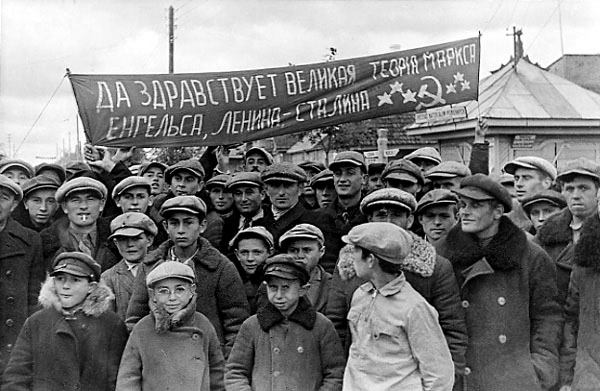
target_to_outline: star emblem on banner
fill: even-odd
[[[397,92],[401,93],[403,92],[402,88],[403,84],[397,81],[393,84],[390,84],[391,90],[391,94],[393,94]]]
[[[403,99],[404,97],[403,104],[409,102],[415,102],[416,104],[417,100],[415,99],[416,93],[417,92],[413,92],[409,89],[404,93],[402,93]]]
[[[455,93],[457,92],[454,83],[449,83],[451,84],[446,85],[446,94]]]
[[[453,74],[454,80],[454,84],[464,81],[464,74],[457,72],[454,76]]]
[[[384,105],[384,104],[388,104],[392,105],[393,103],[392,99],[391,98],[391,94],[389,94],[386,92],[384,92],[383,95],[379,95],[377,96],[379,100],[378,107]]]
[[[469,89],[470,89],[470,81],[466,80],[465,80],[461,82],[461,91],[463,91]]]

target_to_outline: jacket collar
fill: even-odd
[[[433,273],[436,262],[436,250],[432,245],[417,235],[409,231],[409,232],[413,237],[413,242],[409,253],[402,262],[402,270],[405,271],[414,273],[424,277],[430,277]]]
[[[293,313],[288,318],[288,320],[299,324],[308,330],[312,330],[313,327],[316,320],[316,310],[311,305],[306,297],[302,296],[300,298],[297,306]],[[285,318],[278,309],[274,306],[268,300],[265,305],[264,303],[257,309],[257,318],[261,328],[263,331],[268,332],[275,324],[282,322]]]
[[[573,263],[581,267],[589,268],[600,269],[600,219],[597,213],[586,220],[583,225],[581,235],[574,248],[574,256]]]
[[[193,258],[194,264],[200,264],[210,270],[215,270],[218,266],[220,257],[223,255],[217,250],[204,238],[200,236],[198,240],[198,250]],[[143,262],[146,264],[152,265],[160,260],[167,259],[169,250],[175,243],[169,239],[164,242],[156,249],[148,254],[147,255]]]
[[[406,278],[402,272],[401,274],[381,288],[381,289],[377,290],[371,282],[367,282],[359,287],[364,291],[370,293],[376,290],[381,295],[385,297],[394,295],[401,291],[404,287],[406,282]]]
[[[81,310],[85,315],[97,317],[110,310],[111,302],[115,297],[111,290],[103,282],[99,282],[87,296],[82,305]],[[62,307],[54,285],[54,277],[48,276],[42,285],[38,299],[43,308],[53,308],[62,314]]]
[[[539,229],[536,236],[539,242],[543,245],[566,244],[572,241],[572,230],[569,228],[572,220],[572,215],[568,208],[564,208],[561,212],[549,217]]]
[[[197,296],[195,291],[191,299],[183,309],[173,314],[168,314],[164,308],[156,304],[156,301],[151,297],[149,300],[150,311],[154,320],[156,333],[161,334],[176,329],[191,323],[191,320],[196,310],[196,300]]]

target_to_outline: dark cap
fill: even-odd
[[[384,170],[386,166],[386,163],[372,163],[368,165],[367,175],[368,174],[369,176],[374,175],[381,174]]]
[[[152,161],[154,162],[146,162],[142,163],[138,172],[139,177],[144,175],[150,168],[155,167],[159,168],[160,169],[164,172],[166,171],[168,167],[167,165],[160,162]]]
[[[143,213],[137,212],[126,212],[116,217],[111,221],[110,226],[111,234],[108,239],[112,239],[118,236],[134,237],[139,235],[144,232],[155,237],[158,232],[158,228],[152,219]]]
[[[549,189],[544,190],[524,198],[521,204],[526,213],[529,213],[531,207],[538,203],[546,202],[557,207],[561,209],[567,206],[565,198],[562,194],[556,191]]]
[[[113,189],[112,194],[113,201],[114,200],[127,190],[136,187],[141,187],[146,188],[149,194],[151,194],[152,188],[151,182],[146,178],[139,176],[129,176],[120,181]]]
[[[282,249],[286,247],[286,243],[295,240],[304,239],[315,240],[319,242],[322,247],[325,241],[324,236],[321,230],[317,227],[311,224],[304,223],[302,224],[298,224],[284,233],[279,239],[279,245]]]
[[[305,170],[311,170],[316,173],[323,171],[325,169],[325,165],[323,163],[316,161],[305,161],[300,163],[299,162],[298,166]]]
[[[349,165],[351,166],[360,167],[363,172],[367,172],[367,167],[364,156],[362,153],[355,151],[344,151],[339,153],[335,156],[333,161],[328,168],[333,171],[338,167],[345,165],[347,166]]]
[[[166,217],[169,213],[179,212],[183,212],[195,215],[199,215],[206,216],[207,210],[205,203],[201,199],[196,196],[185,195],[183,196],[178,196],[171,198],[164,202],[160,209],[159,216]]]
[[[15,182],[9,178],[2,174],[0,174],[0,187],[7,189],[15,195],[16,201],[21,201],[23,198],[23,192],[20,186]]]
[[[307,181],[307,176],[305,171],[297,165],[290,163],[285,162],[283,163],[274,163],[266,168],[261,175],[261,179],[263,183],[267,183],[272,181],[289,182],[298,182],[298,183]]]
[[[330,182],[333,187],[334,180],[332,170],[326,169],[317,174],[311,178],[310,182],[310,186],[313,188],[324,186],[328,183]]]
[[[61,183],[65,181],[66,177],[66,171],[61,165],[53,163],[41,163],[35,167],[35,176],[40,175],[40,172],[45,170],[49,170],[53,171],[58,175],[61,182]]]
[[[524,157],[519,157],[505,164],[502,170],[508,173],[514,175],[518,168],[523,168],[536,170],[540,171],[549,177],[553,180],[555,180],[557,176],[557,171],[555,167],[548,161],[540,157],[532,156],[522,156]]]
[[[398,159],[400,160],[395,160],[388,163],[382,174],[382,180],[391,179],[407,181],[413,183],[424,184],[424,179],[421,171],[419,167],[409,160],[405,159]]]
[[[107,194],[107,190],[106,186],[102,183],[94,179],[87,177],[77,177],[66,182],[61,185],[58,189],[55,196],[59,203],[64,201],[68,198],[70,194],[77,192],[88,191],[96,193],[100,199],[106,199]]]
[[[582,157],[575,160],[568,161],[565,166],[557,177],[557,181],[558,180],[562,182],[567,181],[576,176],[582,176],[594,179],[600,182],[600,166],[593,161]]]
[[[198,159],[190,158],[192,159],[183,160],[176,163],[168,167],[165,172],[165,181],[170,184],[172,177],[176,171],[185,171],[195,176],[201,180],[204,178],[205,174],[204,168],[200,163]]]
[[[484,200],[496,200],[504,206],[504,212],[506,213],[512,211],[512,200],[510,195],[506,188],[488,176],[480,173],[464,178],[461,182],[460,188],[454,191],[459,195],[472,199],[481,201]]]
[[[436,180],[449,178],[462,177],[466,177],[471,175],[470,169],[465,165],[461,163],[454,161],[444,161],[427,171],[424,177],[431,180]]]
[[[31,193],[37,190],[44,189],[51,189],[55,190],[60,187],[60,183],[55,180],[54,178],[42,175],[38,175],[30,179],[24,183],[22,187],[23,193],[23,197],[26,198]]]
[[[268,277],[273,276],[289,280],[300,280],[301,285],[305,284],[310,280],[310,275],[304,263],[293,256],[288,254],[278,254],[266,260],[264,274],[265,281]]]
[[[34,174],[34,170],[32,166],[24,160],[14,159],[8,159],[6,160],[0,161],[0,174],[2,174],[6,171],[12,168],[18,168],[24,171],[30,179]]]
[[[404,158],[411,161],[414,159],[416,160],[420,159],[429,161],[435,164],[441,164],[442,160],[440,153],[435,148],[431,147],[422,147],[407,155]]]
[[[228,174],[220,174],[214,176],[207,181],[205,185],[206,189],[209,190],[214,187],[220,187],[225,188],[226,183],[230,180],[232,176]]]
[[[361,213],[366,214],[374,207],[388,205],[399,207],[407,211],[411,214],[415,211],[417,204],[415,197],[411,194],[405,191],[395,188],[385,188],[376,190],[369,194],[361,201],[360,206]]]
[[[175,278],[183,280],[193,284],[195,281],[195,274],[193,269],[189,266],[187,264],[175,261],[166,261],[159,264],[151,271],[146,275],[146,287],[153,287],[158,282],[170,278]]]
[[[81,277],[87,277],[94,281],[100,281],[101,267],[93,258],[86,254],[81,252],[63,252],[56,256],[53,262],[52,271],[49,275],[54,276],[59,273],[65,273]]]
[[[273,236],[265,227],[259,226],[251,227],[239,231],[229,243],[230,247],[235,247],[241,240],[249,238],[258,238],[264,240],[266,243],[268,248],[274,248],[274,240]]]
[[[255,153],[262,155],[268,165],[272,164],[273,162],[273,158],[271,154],[264,148],[260,147],[252,147],[245,152],[244,157],[244,162],[250,154]]]
[[[402,263],[411,250],[413,239],[410,233],[398,226],[394,224],[386,222],[372,222],[355,226],[345,235],[341,239],[346,243],[351,244],[365,249],[371,252],[379,258],[391,263],[398,264]]]
[[[454,204],[458,204],[458,198],[455,193],[449,190],[445,189],[433,189],[425,194],[419,201],[417,206],[416,213],[418,214],[422,212],[427,208],[433,206]]]

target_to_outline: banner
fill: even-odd
[[[246,71],[215,73],[143,75],[69,75],[86,135],[91,144],[118,147],[136,146],[141,147],[192,146],[233,144],[343,123],[420,110],[478,99],[480,45],[478,37],[444,44],[374,56],[306,65]]]

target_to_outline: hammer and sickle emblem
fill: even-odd
[[[425,76],[420,79],[423,81],[427,79],[431,79],[435,82],[437,89],[436,95],[427,91],[427,84],[423,84],[420,88],[417,97],[422,98],[427,97],[433,99],[429,102],[421,102],[416,106],[415,110],[419,110],[423,107],[428,108],[434,106],[438,104],[444,104],[447,102],[442,97],[442,88],[441,84],[438,79],[432,76]]]

